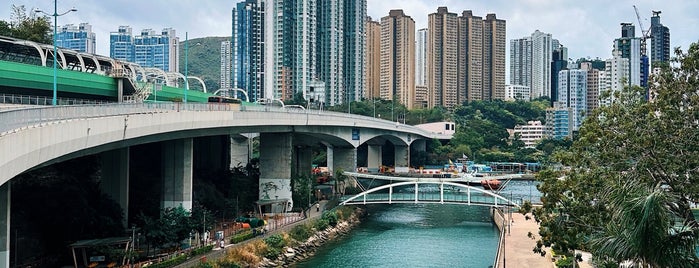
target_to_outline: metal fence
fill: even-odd
[[[0,103],[8,104],[29,105],[39,105],[43,106],[52,105],[52,97],[38,96],[17,95],[13,94],[0,94]],[[92,100],[82,99],[68,98],[57,98],[57,105],[74,105],[97,104],[103,104],[110,103],[106,101]]]

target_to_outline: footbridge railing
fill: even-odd
[[[465,205],[474,205],[494,207],[519,207],[519,204],[490,191],[481,189],[464,184],[450,181],[450,179],[434,178],[401,178],[398,180],[406,180],[387,184],[368,189],[356,195],[341,198],[341,205],[370,204],[416,203],[458,204]]]

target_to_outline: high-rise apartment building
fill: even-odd
[[[593,110],[599,107],[599,94],[601,91],[605,91],[606,81],[604,67],[600,68],[595,66],[594,62],[580,62],[580,70],[587,70],[587,89],[586,100],[587,108],[586,115],[592,114]]]
[[[660,23],[660,11],[653,11],[653,15],[651,18],[651,49],[650,58],[652,63],[654,64],[658,62],[668,62],[670,59],[670,35],[669,28]]]
[[[179,39],[176,35],[176,31],[171,28],[166,28],[159,32],[149,29],[145,29],[141,31],[141,34],[134,37],[134,62],[144,67],[152,67],[161,69],[168,72],[179,72]]]
[[[377,21],[373,21],[371,17],[367,17],[366,24],[366,47],[365,74],[366,80],[365,93],[365,98],[369,99],[380,98],[380,77],[381,63],[380,65],[381,58],[380,54],[381,48],[381,24]]]
[[[555,102],[552,108],[546,108],[546,136],[556,139],[572,138],[573,132],[573,124],[572,117],[570,116],[573,112],[571,108],[567,107],[559,102]]]
[[[230,53],[231,53],[230,66],[228,70],[221,69],[222,75],[227,70],[230,79],[229,86],[221,88],[238,88],[247,92],[250,101],[256,101],[264,97],[264,87],[265,75],[264,70],[265,58],[263,29],[264,25],[264,0],[247,0],[239,3],[232,9],[232,33]]]
[[[231,41],[222,41],[220,47],[220,81],[219,86],[221,89],[225,89],[232,88],[232,77],[231,79],[232,71],[232,50]]]
[[[558,101],[558,82],[559,80],[558,75],[561,70],[567,69],[575,69],[573,68],[568,68],[568,57],[567,48],[561,45],[559,41],[555,39],[552,40],[553,48],[552,52],[551,73],[551,94],[550,98],[552,103]]]
[[[567,61],[567,50],[562,49],[559,42],[552,38],[551,34],[546,33],[536,30],[531,36],[510,40],[510,60],[510,84],[528,85],[531,89],[531,98],[537,98],[545,96],[553,99],[555,97],[551,91],[552,89],[553,76],[558,73],[552,73],[552,67],[554,47],[554,40],[557,44],[559,58]],[[566,64],[560,63],[564,68]]]
[[[629,59],[629,64],[628,85],[633,85],[642,86],[641,82],[642,78],[641,65],[641,39],[634,36],[635,28],[633,24],[627,23],[621,23],[622,31],[622,37],[614,40],[614,50],[620,52],[621,57]]]
[[[329,0],[325,1],[318,1],[316,46],[316,69],[319,80],[324,82],[325,86],[327,105],[334,105],[361,100],[364,81],[364,74],[362,70],[362,64],[364,60],[364,47],[365,35],[364,20],[366,16],[366,0],[351,1],[345,0]]]
[[[87,23],[81,23],[77,26],[70,24],[64,25],[58,29],[56,36],[56,45],[59,47],[70,49],[82,52],[94,54],[96,51],[96,35],[92,30],[92,26]]]
[[[448,108],[458,105],[457,85],[458,73],[458,45],[459,41],[457,37],[459,20],[457,14],[448,12],[447,7],[439,7],[436,13],[433,13],[428,16],[428,51],[427,55],[428,77],[428,84],[427,86],[431,93],[430,99],[428,99],[428,107],[440,106]]]
[[[588,79],[587,74],[587,70],[575,69],[569,70],[561,70],[558,74],[558,103],[560,103],[562,107],[570,108],[571,113],[569,114],[571,122],[573,123],[572,128],[574,131],[578,130],[582,123],[584,116],[587,111],[587,104],[586,102],[588,89],[587,84]]]
[[[143,67],[149,67],[158,68],[168,72],[179,72],[179,39],[176,35],[176,31],[171,28],[165,28],[159,33],[150,29],[145,29],[141,31],[140,35],[132,36],[132,29],[128,26],[120,26],[117,32],[110,32],[110,57],[117,59],[136,63]]]
[[[482,17],[473,15],[471,10],[462,11],[462,16],[459,17],[458,38],[459,42],[458,47],[458,61],[457,104],[462,104],[465,102],[477,100],[483,100],[484,81],[487,77],[484,76],[484,44],[484,22]]]
[[[416,86],[427,86],[427,50],[428,32],[428,28],[424,28],[417,30],[416,41],[415,50],[416,48],[416,62],[415,73],[416,71],[415,80]]]
[[[532,46],[531,37],[525,37],[518,39],[512,39],[510,42],[510,85],[520,85],[530,87],[531,85],[532,69]]]
[[[612,58],[606,60],[605,69],[605,83],[604,87],[600,89],[599,105],[601,106],[608,105],[615,101],[614,93],[622,90],[628,81],[630,72],[629,59],[621,56],[621,52],[614,50]]]
[[[402,10],[391,10],[388,16],[381,18],[381,37],[380,90],[381,98],[387,100],[395,100],[405,105],[408,109],[412,109],[415,98],[415,47],[415,21],[409,16],[405,15]]]
[[[497,19],[495,14],[486,14],[486,19],[484,20],[483,37],[483,100],[493,100],[497,99],[504,100],[505,96],[505,84],[506,30],[506,21],[501,19]]]
[[[551,34],[541,32],[537,30],[531,35],[532,45],[532,68],[531,83],[532,97],[536,98],[544,96],[550,97],[552,96],[551,89],[551,73],[552,51],[552,38]]]
[[[428,100],[428,107],[442,106],[447,108],[451,108],[469,101],[482,100],[505,99],[505,38],[506,22],[496,18],[496,14],[488,14],[485,19],[478,16],[474,16],[471,10],[463,11],[461,17],[454,13],[449,13],[446,7],[439,7],[437,12],[429,15],[428,34],[427,89],[429,93]]]
[[[281,0],[269,0],[264,2],[264,53],[265,61],[264,96],[268,99],[292,99],[295,94],[300,94],[307,99],[325,99],[323,82],[319,80],[316,72],[317,10],[317,1],[313,0],[286,1]]]
[[[343,1],[339,0],[318,1],[317,24],[317,47],[316,51],[317,55],[316,69],[318,73],[318,78],[325,82],[326,91],[327,105],[332,106],[349,101],[349,95],[345,93],[344,74],[345,61],[344,52],[344,32]]]
[[[343,0],[344,4],[343,14],[344,48],[344,73],[345,93],[350,102],[356,101],[360,101],[363,95],[365,79],[363,69],[363,63],[365,59],[366,31],[364,22],[367,15],[367,0]]]
[[[133,62],[134,60],[134,40],[132,32],[132,28],[128,26],[119,26],[118,31],[110,33],[110,57],[115,59]]]

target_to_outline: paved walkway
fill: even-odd
[[[539,226],[530,214],[531,219],[526,220],[524,215],[517,213],[512,213],[512,217],[514,221],[511,226],[510,232],[505,234],[505,251],[498,260],[499,268],[515,267],[520,268],[542,268],[555,267],[555,263],[552,260],[549,249],[544,257],[531,251],[536,245],[536,241],[538,237]],[[583,262],[578,263],[576,267],[585,268],[593,268],[589,263],[589,254],[583,254]],[[530,231],[536,239],[529,238],[528,234]]]
[[[239,246],[244,244],[250,241],[258,239],[262,239],[267,236],[273,234],[288,230],[294,226],[298,224],[305,223],[310,220],[320,217],[324,211],[327,200],[322,200],[319,204],[319,208],[317,211],[315,203],[308,213],[309,213],[308,217],[305,219],[278,227],[273,230],[269,231],[263,236],[258,236],[249,240],[240,243],[234,244],[228,244],[230,237],[225,238],[226,243],[224,248],[216,247],[210,252],[206,254],[193,258],[179,265],[175,266],[175,268],[182,268],[195,267],[199,264],[204,260],[216,260],[224,257],[226,252],[228,248]]]
[[[519,213],[512,213],[512,217],[514,221],[511,226],[510,232],[506,232],[504,241],[505,247],[505,251],[500,256],[498,263],[500,268],[514,267],[523,268],[543,268],[556,267],[552,261],[550,253],[547,252],[546,256],[542,256],[531,251],[536,245],[536,239],[530,238],[526,235],[530,232],[538,237],[538,224],[533,219],[525,220],[525,216]]]

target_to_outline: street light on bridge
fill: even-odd
[[[53,90],[52,105],[55,106],[57,105],[57,44],[56,46],[57,40],[57,17],[67,14],[71,12],[77,12],[77,9],[73,7],[69,10],[60,14],[57,13],[57,0],[54,0],[54,10],[53,15],[38,9],[34,11],[37,13],[42,13],[46,15],[54,17],[53,32]]]

